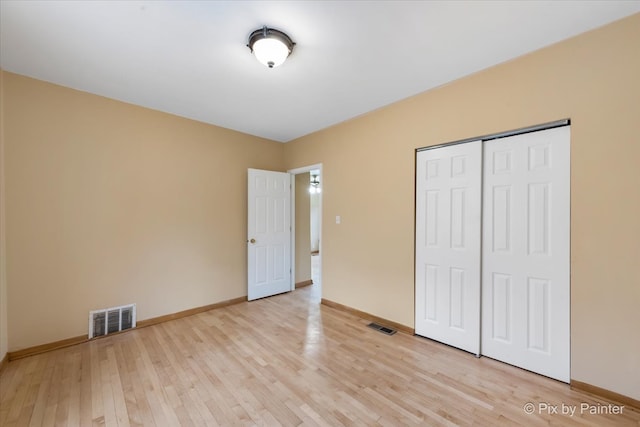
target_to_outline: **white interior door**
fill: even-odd
[[[484,144],[482,290],[482,354],[565,382],[570,380],[570,258],[570,129],[569,126],[488,141]]]
[[[417,152],[416,213],[416,285],[415,330],[417,334],[478,354],[480,343],[480,286],[482,142],[478,141]]]
[[[291,290],[291,246],[290,175],[285,173],[252,169],[248,169],[248,236],[247,240],[248,252],[248,300],[252,300],[286,292]]]

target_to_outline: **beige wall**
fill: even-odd
[[[572,378],[640,400],[640,335],[637,330],[640,323],[640,196],[640,29],[640,13],[629,18],[430,91],[337,126],[304,137],[285,146],[286,168],[323,163],[323,297],[409,326],[414,326],[414,152],[416,148],[567,118],[572,119],[571,164],[571,260]],[[342,215],[342,224],[335,225],[335,215]]]
[[[295,248],[296,254],[295,269],[295,283],[303,282],[311,279],[310,217],[310,194],[308,190],[310,181],[310,174],[307,172],[295,176],[296,181],[295,190]]]
[[[4,177],[5,173],[4,158],[4,112],[3,81],[4,75],[0,69],[0,361],[5,357],[8,351],[7,303],[6,261],[6,241],[5,212],[5,183]]]
[[[5,150],[9,351],[86,334],[89,310],[136,302],[138,319],[150,318],[246,295],[246,202],[247,168],[283,170],[283,148],[282,144],[7,73],[3,74],[3,89]]]

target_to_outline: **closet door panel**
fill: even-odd
[[[417,154],[416,199],[416,333],[479,355],[480,335],[480,254],[481,170],[482,144],[478,141],[469,143],[423,151]]]
[[[563,381],[569,381],[569,363],[570,337],[569,276],[570,184],[569,127],[558,128],[488,141],[484,145],[483,200],[482,299],[482,354]]]

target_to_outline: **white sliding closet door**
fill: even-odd
[[[416,212],[416,312],[415,329],[416,333],[479,355],[480,335],[480,315],[481,185],[482,143],[478,141],[417,152]]]
[[[482,354],[565,382],[570,380],[570,258],[570,128],[568,126],[488,141],[484,143],[482,280]]]

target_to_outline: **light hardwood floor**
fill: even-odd
[[[579,414],[581,404],[608,406],[609,402],[570,389],[567,385],[489,359],[480,358],[426,339],[398,333],[390,337],[366,327],[366,321],[320,304],[315,284],[284,295],[222,308],[55,351],[10,362],[0,377],[0,426],[58,425],[159,426],[222,425],[311,426],[370,425],[396,426],[415,425],[564,425],[640,425],[640,413],[624,407],[622,415]],[[543,403],[578,408],[574,417],[537,412]],[[527,415],[523,408],[529,402],[534,404],[534,415]]]

